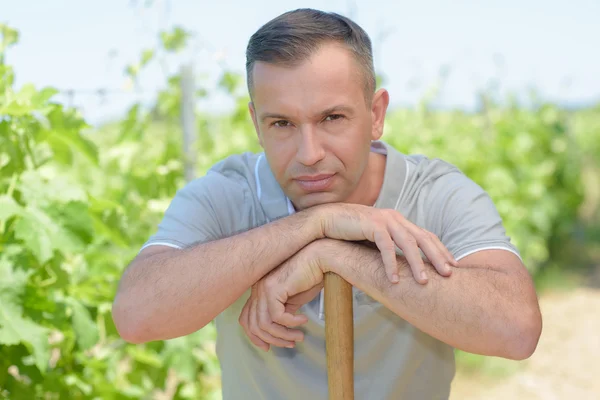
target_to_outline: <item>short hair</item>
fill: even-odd
[[[355,58],[362,71],[364,83],[365,97],[369,104],[376,87],[376,80],[373,63],[372,44],[368,34],[357,24],[348,18],[333,12],[327,12],[306,8],[302,8],[284,13],[268,22],[258,29],[250,38],[246,51],[246,71],[248,88],[251,98],[253,86],[253,67],[257,61],[292,67],[296,66],[308,59],[326,42],[337,42],[345,46]]]

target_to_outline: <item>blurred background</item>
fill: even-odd
[[[522,363],[457,352],[458,370],[451,399],[596,399],[600,394],[600,317],[600,208],[600,4],[597,0],[495,1],[290,1],[258,0],[253,2],[158,0],[84,2],[72,0],[36,1],[0,2],[0,399],[220,399],[220,378],[212,324],[185,338],[132,346],[118,338],[111,316],[111,305],[121,273],[154,229],[177,189],[229,154],[260,150],[248,113],[244,70],[246,41],[259,26],[283,12],[305,6],[346,14],[365,28],[373,40],[379,85],[390,90],[391,102],[383,139],[405,152],[442,158],[456,165],[491,194],[536,283],[544,316],[544,329],[536,354]]]

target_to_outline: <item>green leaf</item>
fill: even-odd
[[[71,112],[68,113],[58,106],[48,114],[48,119],[51,125],[50,129],[44,132],[46,136],[55,139],[49,142],[50,146],[57,141],[61,141],[84,156],[95,165],[98,165],[98,151],[95,145],[88,139],[83,136],[82,131],[89,126],[83,120]],[[61,149],[59,151],[65,151]]]
[[[165,341],[165,348],[162,354],[161,354],[167,364],[177,372],[178,376],[186,380],[191,381],[197,376],[198,365],[193,354],[193,353],[188,350],[193,347],[194,343],[186,336]]]
[[[24,289],[28,274],[22,271],[14,271],[10,264],[4,259],[0,261],[0,275],[2,278],[0,285],[0,325],[0,344],[7,345],[17,345],[22,343],[29,347],[33,354],[36,365],[40,371],[45,372],[47,367],[50,356],[48,338],[49,330],[24,317],[19,297]]]
[[[95,232],[101,237],[123,248],[127,248],[130,246],[129,241],[125,235],[118,229],[113,228],[109,224],[105,223],[102,218],[97,215],[92,214],[91,216],[93,223]]]
[[[3,279],[0,279],[0,299],[4,295],[14,295],[18,296],[24,291],[30,272],[19,270],[14,271],[11,263],[4,253],[3,256],[0,260],[0,275]]]
[[[156,368],[160,368],[162,364],[161,358],[155,353],[151,351],[146,349],[142,346],[127,346],[127,353],[135,360],[139,362]]]
[[[89,384],[87,383],[78,376],[74,374],[70,374],[65,377],[65,383],[70,386],[74,386],[86,395],[90,395],[92,393],[93,387]]]
[[[104,211],[115,211],[120,213],[124,213],[124,209],[123,205],[111,199],[107,198],[99,197],[89,195],[89,206],[91,211],[97,213],[101,213]]]
[[[50,99],[60,92],[57,89],[49,87],[39,90],[32,98],[32,101],[36,109],[40,109],[46,106]]]
[[[85,350],[89,349],[97,343],[99,339],[99,333],[95,322],[93,321],[87,308],[77,300],[69,296],[66,301],[72,309],[73,313],[72,317],[73,329],[75,333],[77,343],[80,349]]]
[[[15,237],[23,242],[25,247],[29,248],[38,261],[43,264],[53,257],[53,248],[51,239],[48,233],[47,228],[42,225],[45,222],[41,222],[34,216],[29,213],[17,221],[14,226],[15,233]]]
[[[94,232],[93,221],[90,215],[89,209],[87,204],[79,201],[71,201],[65,204],[59,204],[51,206],[47,210],[48,215],[52,217],[56,221],[58,221],[63,228],[71,233],[83,244],[88,244],[92,242]]]
[[[134,79],[137,75],[139,71],[139,66],[137,65],[127,65],[125,69],[125,74],[130,77]]]
[[[146,65],[151,61],[154,56],[154,50],[152,49],[147,49],[142,52],[141,60],[140,63],[140,67],[144,67]]]
[[[7,93],[10,89],[14,83],[14,71],[12,67],[7,65],[2,65],[0,62],[0,93]],[[0,107],[5,103],[6,97],[4,96],[0,96]]]
[[[53,160],[61,164],[69,166],[73,164],[73,152],[71,146],[65,141],[61,139],[55,135],[48,135],[45,140],[46,140],[52,149],[54,154]]]
[[[4,196],[0,196],[0,220],[6,220],[14,216],[21,214],[23,209],[19,204],[15,202],[13,198],[7,195],[2,195]]]
[[[167,51],[176,52],[181,50],[185,47],[187,40],[190,36],[188,32],[177,25],[172,32],[161,32],[160,35],[164,47]]]
[[[30,249],[33,254],[38,260],[42,264],[51,259],[55,249],[64,253],[82,251],[82,243],[74,236],[67,231],[58,223],[54,220],[43,210],[33,206],[28,206],[23,213],[21,217],[15,224],[15,237],[23,242],[24,246]]]
[[[69,175],[60,170],[49,165],[35,170],[31,170],[27,171],[22,174],[18,188],[22,195],[24,200],[29,204],[43,205],[44,206],[54,202],[57,203],[65,203],[75,201],[83,202],[87,201],[87,195],[85,191],[72,175]]]
[[[0,43],[0,53],[3,53],[8,47],[13,45],[17,43],[19,39],[19,35],[18,31],[12,28],[5,24],[0,24],[0,32],[2,36],[2,39]]]
[[[238,87],[240,87],[242,83],[242,79],[241,75],[237,74],[227,71],[225,71],[222,76],[218,84],[225,89],[226,89],[229,94],[234,94]]]

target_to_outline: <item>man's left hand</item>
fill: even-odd
[[[313,242],[305,247],[280,266],[269,273],[252,287],[252,292],[239,317],[239,322],[252,342],[261,349],[268,351],[271,344],[275,346],[293,348],[296,342],[303,340],[303,334],[300,330],[292,328],[302,325],[308,321],[307,316],[295,314],[302,306],[314,299],[323,287],[323,276],[326,271],[323,261],[322,254],[323,244],[330,239],[322,239]]]

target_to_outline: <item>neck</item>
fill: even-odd
[[[350,195],[346,201],[348,203],[360,204],[370,206],[374,205],[380,193],[383,183],[386,165],[386,156],[372,151],[369,155],[368,163],[366,168],[360,179],[359,183],[355,191]]]

